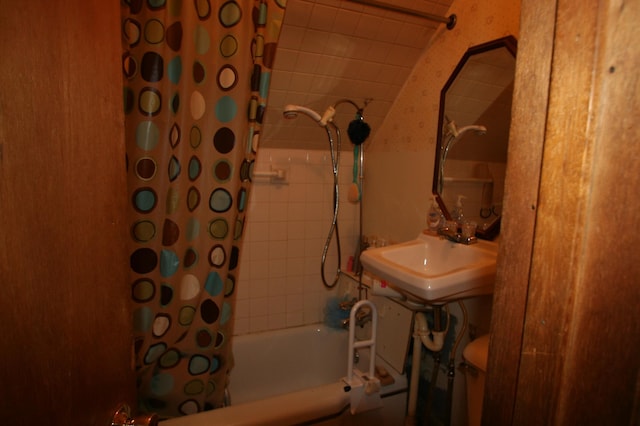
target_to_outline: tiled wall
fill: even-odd
[[[316,323],[323,320],[323,312],[327,298],[335,293],[324,288],[320,273],[322,252],[333,217],[333,169],[329,148],[324,151],[310,150],[260,149],[254,171],[282,169],[286,172],[286,180],[279,181],[268,178],[254,178],[249,207],[248,220],[240,266],[235,324],[235,335]],[[347,191],[352,179],[353,155],[349,150],[340,153],[339,178],[339,233],[342,251],[342,268],[346,269],[349,256],[354,254],[359,232],[359,205],[347,201]],[[337,256],[334,237],[328,253],[325,272],[327,279],[332,280],[336,272]]]

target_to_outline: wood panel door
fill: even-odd
[[[640,1],[523,0],[517,71],[505,198],[505,216],[494,303],[483,425],[640,425],[640,324],[637,311],[640,304],[640,265],[637,246],[637,213],[640,209],[640,127],[637,123],[640,112],[640,30],[637,23],[640,18]]]
[[[0,203],[0,411],[3,424],[28,425],[107,425],[119,402],[134,403],[135,388],[132,365],[131,330],[124,216],[126,209],[124,132],[121,94],[119,9],[118,2],[88,2],[84,0],[11,2],[0,0]]]

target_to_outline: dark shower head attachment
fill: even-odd
[[[356,115],[356,119],[352,120],[349,124],[347,131],[349,138],[353,144],[357,145],[361,145],[368,137],[370,133],[371,129],[369,125],[364,121],[362,114],[362,109],[359,109]]]

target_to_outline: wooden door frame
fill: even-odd
[[[621,1],[545,0],[523,0],[504,209],[505,213],[493,310],[487,384],[483,420],[483,425],[598,424],[637,424],[640,403],[638,385],[640,334],[636,311],[640,301],[640,264],[633,253],[636,213],[640,208],[640,199],[633,191],[640,183],[640,131],[633,121],[640,113],[637,72],[640,62],[636,21],[640,16],[638,3]]]

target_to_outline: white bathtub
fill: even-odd
[[[347,365],[348,331],[334,330],[319,324],[295,328],[234,337],[235,366],[231,374],[230,394],[232,403],[229,407],[161,422],[161,426],[205,426],[276,425],[280,426],[304,424],[333,425],[350,425],[367,424],[375,419],[375,424],[384,425],[402,424],[406,405],[407,379],[378,357],[375,365],[385,368],[394,379],[394,383],[382,387],[381,391],[383,407],[351,416],[349,408],[350,395],[341,379],[347,375]],[[360,360],[355,367],[363,371],[368,369],[368,350],[359,349]]]

